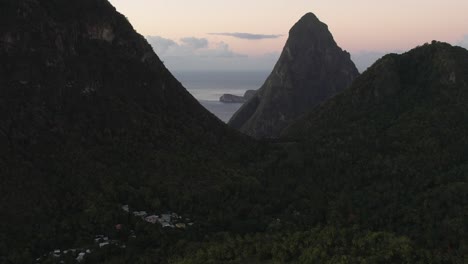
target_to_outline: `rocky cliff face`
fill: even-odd
[[[279,136],[281,132],[290,122],[330,97],[347,88],[358,75],[358,71],[350,58],[350,54],[338,47],[326,25],[318,20],[314,14],[308,13],[293,26],[289,33],[289,38],[278,61],[270,75],[254,97],[244,104],[229,122],[231,126],[247,134],[257,138],[274,138]]]

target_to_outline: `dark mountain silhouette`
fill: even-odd
[[[308,13],[299,20],[292,28],[289,33],[289,38],[277,63],[272,72],[258,92],[237,111],[229,122],[231,126],[255,138],[275,138],[279,136],[282,130],[298,117],[337,93],[348,87],[359,73],[350,58],[350,54],[338,47],[326,25],[318,20],[314,14]]]
[[[424,45],[401,55],[391,54],[382,58],[344,90],[293,121],[277,140],[257,142],[227,127],[200,106],[167,70],[143,38],[134,31],[126,19],[105,0],[2,0],[0,4],[0,188],[0,263],[76,263],[79,252],[86,252],[82,263],[330,263],[343,261],[353,263],[462,263],[466,255],[468,184],[468,50],[438,42]],[[153,213],[176,212],[193,222],[183,228],[172,228],[148,223],[131,212],[144,210]],[[112,244],[101,246],[93,241],[97,234],[108,236]],[[302,71],[303,67],[292,68],[287,71]],[[58,258],[53,252],[61,249]]]
[[[360,122],[368,122],[373,119],[372,126],[379,126],[387,128],[397,122],[404,122],[412,123],[416,119],[401,119],[402,116],[410,116],[424,114],[419,111],[423,109],[428,111],[423,118],[433,118],[431,112],[442,111],[465,113],[463,103],[466,98],[467,72],[466,50],[459,47],[453,47],[446,43],[433,41],[433,43],[423,45],[401,55],[389,54],[380,59],[362,75],[354,81],[350,89],[345,91],[295,122],[284,132],[284,136],[307,137],[316,134],[316,129],[323,131],[332,124],[343,128],[351,124],[355,125]],[[442,120],[434,120],[434,125],[444,121]],[[317,121],[326,119],[327,125]]]
[[[334,263],[343,260],[352,263],[458,263],[466,259],[468,183],[468,50],[444,43],[432,42],[400,55],[394,54],[386,55],[355,80],[349,88],[314,109],[285,129],[280,139],[273,141],[284,149],[267,167],[263,167],[269,200],[265,201],[264,207],[284,210],[277,219],[271,221],[266,232],[240,236],[232,234],[220,239],[216,237],[204,242],[195,252],[187,250],[184,258],[177,263],[249,263],[254,259],[261,263]],[[236,256],[226,260],[225,255]]]
[[[240,174],[234,172],[240,157],[254,155],[237,151],[248,139],[229,128],[201,106],[169,72],[142,36],[136,33],[125,17],[118,13],[106,0],[16,0],[0,2],[0,205],[0,257],[11,253],[9,248],[23,249],[29,254],[47,252],[57,245],[70,246],[84,234],[91,236],[104,226],[105,212],[127,203],[162,210],[181,210],[203,212],[198,206],[212,209],[217,206],[207,200],[223,202],[212,190],[213,186],[220,187]]]

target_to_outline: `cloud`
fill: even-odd
[[[197,49],[208,48],[208,44],[209,44],[208,40],[204,38],[186,37],[179,40],[183,43],[183,44],[191,47],[195,49]]]
[[[211,35],[228,36],[242,39],[251,40],[271,39],[275,39],[284,36],[282,35],[273,35],[259,34],[243,33],[237,32],[233,32],[235,33],[209,33],[207,34]]]
[[[199,53],[201,57],[209,57],[226,58],[243,57],[247,57],[247,55],[241,54],[236,53],[231,50],[230,49],[229,45],[223,42],[219,42],[221,43],[217,43],[215,48],[203,50]]]
[[[164,38],[159,36],[146,36],[147,40],[153,47],[155,51],[159,56],[163,57],[223,57],[227,58],[238,57],[246,57],[246,55],[236,53],[230,49],[229,45],[223,42],[215,43],[211,43],[205,38],[187,37],[181,38],[179,43],[173,40]]]
[[[458,45],[467,49],[468,49],[468,34],[464,36],[457,44]]]
[[[166,53],[171,47],[179,46],[178,45],[175,41],[158,36],[147,36],[146,38],[149,43],[150,43],[157,54],[162,54]]]
[[[186,37],[176,40],[169,39],[158,36],[147,36],[146,38],[157,54],[164,62],[167,67],[171,70],[178,71],[199,71],[242,70],[246,70],[255,69],[255,65],[259,65],[259,68],[265,68],[265,63],[266,59],[261,58],[261,61],[255,62],[257,57],[250,58],[246,55],[237,53],[230,48],[229,44],[222,42],[210,43],[206,38]]]

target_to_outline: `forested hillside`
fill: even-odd
[[[388,54],[355,80],[350,88],[309,112],[288,128],[278,141],[255,141],[229,128],[202,107],[169,72],[148,44],[106,0],[0,0],[0,212],[0,263],[238,263],[464,263],[467,254],[468,200],[468,50],[437,42],[424,45],[401,55]]]
[[[123,15],[119,14],[106,0],[73,1],[3,0],[0,4],[0,165],[0,250],[1,262],[28,263],[27,259],[36,257],[57,247],[72,247],[93,239],[95,235],[113,227],[121,204],[129,204],[137,209],[144,208],[160,211],[175,211],[193,215],[207,215],[211,218],[221,218],[212,213],[229,204],[224,197],[234,192],[250,192],[237,186],[252,179],[241,171],[260,151],[253,141],[230,129],[201,106],[168,71],[143,37],[136,33]]]
[[[468,50],[433,41],[401,55],[391,54],[382,58],[354,82],[350,89],[333,98],[299,120],[285,131],[282,141],[275,144],[283,146],[283,151],[274,162],[264,168],[269,199],[263,208],[278,208],[278,220],[271,223],[266,232],[241,236],[229,235],[214,237],[200,249],[190,252],[186,258],[175,263],[349,263],[463,263],[467,256],[468,198],[468,122]]]

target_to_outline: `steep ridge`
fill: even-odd
[[[386,55],[355,80],[350,87],[300,118],[284,131],[281,139],[274,141],[285,148],[283,154],[263,169],[267,176],[264,184],[271,192],[263,206],[283,211],[264,233],[249,234],[242,237],[235,234],[206,241],[196,252],[188,250],[183,259],[173,263],[339,263],[343,261],[349,263],[462,263],[467,256],[468,171],[468,50],[444,43],[432,42],[400,55],[394,54]]]
[[[434,109],[452,104],[453,110],[463,110],[463,103],[466,98],[467,73],[466,50],[460,47],[453,47],[446,43],[434,41],[432,43],[423,45],[401,55],[389,54],[380,59],[353,83],[350,89],[345,91],[295,122],[283,134],[287,137],[306,138],[315,134],[315,129],[322,131],[331,125],[324,126],[316,121],[325,120],[340,127],[350,125],[361,119],[376,119],[372,125],[386,127],[391,126],[392,122],[403,121],[399,116],[409,113],[414,114],[416,108]],[[334,115],[330,112],[333,107]]]
[[[136,33],[126,19],[106,0],[13,0],[0,2],[0,176],[0,258],[8,255],[18,263],[28,263],[17,256],[32,257],[39,252],[47,252],[57,245],[71,246],[82,238],[96,233],[107,225],[119,203],[157,210],[183,210],[197,215],[226,205],[218,196],[229,195],[229,191],[222,192],[224,185],[240,181],[243,175],[237,172],[242,157],[255,156],[255,151],[248,150],[251,141],[225,125],[200,105],[169,72],[143,37]]]
[[[443,262],[447,259],[455,263],[466,257],[466,222],[468,199],[468,95],[468,51],[460,47],[453,47],[448,44],[434,41],[400,55],[392,54],[385,56],[354,81],[351,87],[298,120],[284,131],[283,137],[298,141],[299,151],[304,158],[294,162],[307,164],[312,183],[319,186],[317,192],[328,185],[338,198],[332,204],[338,214],[337,218],[349,219],[350,215],[365,228],[389,231],[412,238],[416,245],[428,249],[434,262]]]
[[[350,58],[350,54],[338,47],[326,25],[318,20],[314,14],[309,13],[304,16],[291,28],[288,40],[279,59],[270,75],[254,97],[245,103],[234,115],[229,122],[229,125],[248,135],[258,138],[277,138],[285,127],[298,117],[330,97],[347,88],[359,73]]]

